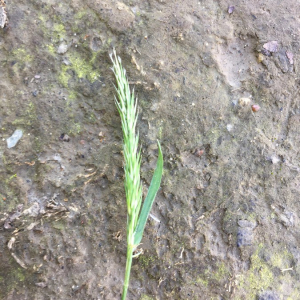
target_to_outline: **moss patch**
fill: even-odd
[[[141,300],[153,300],[153,298],[149,296],[145,295],[142,295],[140,299]]]
[[[151,256],[144,255],[140,255],[139,258],[140,265],[144,268],[148,267],[148,266],[154,262],[155,262],[155,258]]]
[[[30,101],[25,111],[23,116],[14,120],[12,123],[14,125],[20,125],[33,126],[37,120],[36,107],[34,103]]]
[[[53,44],[48,44],[47,47],[49,53],[53,56],[57,55],[56,54],[55,48]]]
[[[24,270],[20,268],[17,268],[13,273],[14,277],[18,280],[17,281],[23,282],[24,281],[26,277],[25,276]]]
[[[59,221],[55,222],[53,222],[53,228],[60,230],[63,230],[65,228],[65,224],[63,222]]]
[[[210,274],[212,278],[218,281],[218,282],[222,280],[224,280],[228,278],[229,272],[226,267],[223,261],[222,263],[218,264],[218,267],[217,271],[212,274]]]
[[[67,56],[69,57],[68,58],[70,63],[69,65],[62,65],[60,74],[59,75],[59,81],[63,86],[67,88],[69,80],[72,78],[72,73],[75,73],[78,78],[84,78],[88,80],[93,83],[94,82],[95,82],[100,75],[93,67],[93,61],[95,60],[95,56],[94,56],[88,61],[81,57],[78,53],[72,53]]]
[[[59,24],[55,23],[53,26],[53,31],[58,35],[61,37],[63,37],[65,34],[66,33],[65,28],[63,24]]]
[[[65,27],[61,20],[59,16],[56,15],[54,19],[55,23],[49,22],[49,16],[46,16],[42,14],[40,14],[38,18],[40,21],[40,29],[43,31],[44,35],[51,39],[51,42],[55,43],[60,41],[66,37],[66,32]]]
[[[256,251],[251,257],[251,265],[250,269],[246,273],[246,274],[241,277],[240,285],[247,295],[245,299],[253,300],[256,299],[256,296],[260,291],[268,289],[270,287],[272,287],[274,279],[273,273],[270,267],[265,260],[263,260],[260,256],[261,251],[263,247],[260,245]]]
[[[205,287],[209,286],[208,285],[208,280],[206,279],[201,278],[203,277],[199,277],[196,279],[196,283]]]
[[[24,48],[19,48],[12,51],[13,56],[15,56],[15,58],[19,61],[26,63],[26,62],[28,63],[33,61],[33,56],[28,53]]]
[[[275,253],[271,258],[272,265],[281,269],[287,269],[291,267],[291,264],[292,256],[287,250],[283,250],[283,251],[279,253]]]

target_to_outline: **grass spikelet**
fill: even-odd
[[[125,176],[125,189],[127,208],[127,257],[124,284],[123,287],[122,300],[126,299],[129,283],[133,254],[141,241],[146,223],[157,192],[160,186],[163,168],[163,158],[160,144],[158,141],[158,159],[156,168],[146,197],[142,207],[142,187],[140,179],[141,153],[139,149],[139,137],[136,132],[137,116],[137,102],[134,96],[134,89],[131,92],[125,70],[122,66],[121,62],[121,58],[117,56],[115,50],[110,56],[113,64],[113,70],[117,83],[116,87],[117,97],[115,97],[115,101],[121,120],[123,135],[124,168]]]

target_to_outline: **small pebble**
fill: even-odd
[[[252,245],[253,237],[253,231],[256,226],[256,222],[251,222],[247,220],[239,220],[238,222],[239,228],[238,226],[237,241],[237,246],[240,247],[244,246],[248,246]]]
[[[286,55],[291,65],[295,64],[294,63],[293,57],[294,57],[293,53],[289,51],[286,51]]]
[[[237,238],[237,246],[239,247],[244,246],[248,246],[252,245],[253,235],[252,229],[248,228],[240,228],[238,229]]]
[[[68,66],[69,65],[71,64],[69,60],[67,58],[63,58],[63,63]]]
[[[196,149],[193,154],[198,157],[201,157],[204,153],[204,149]]]
[[[228,9],[228,13],[231,14],[234,12],[235,8],[234,6],[229,6]]]
[[[251,100],[252,99],[248,98],[242,97],[244,98],[240,98],[238,102],[240,106],[245,106],[250,104]]]
[[[23,135],[23,131],[18,129],[16,130],[15,131],[12,136],[7,139],[7,147],[10,148],[15,147],[17,143],[21,138]]]
[[[257,60],[260,64],[264,59],[264,55],[261,53],[259,53],[257,59]]]
[[[260,110],[260,106],[256,104],[255,104],[251,106],[253,112],[258,112]]]
[[[63,133],[62,135],[61,133],[60,140],[67,142],[71,141],[70,140],[70,137],[68,135]]]
[[[63,54],[67,52],[68,48],[67,44],[63,43],[61,43],[57,49],[57,53],[59,54]]]
[[[227,126],[226,127],[229,132],[232,131],[233,127],[233,125],[231,124],[227,124]]]
[[[271,158],[271,160],[273,164],[278,164],[276,163],[280,162],[280,159],[275,155],[272,155]]]
[[[263,46],[264,49],[272,53],[277,52],[278,50],[279,45],[277,41],[272,41],[265,43]]]

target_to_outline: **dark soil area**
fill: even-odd
[[[300,4],[298,0],[234,1],[105,0],[60,1],[56,0],[0,0],[0,282],[0,300],[120,299],[126,260],[126,206],[124,189],[121,124],[114,102],[114,81],[109,54],[116,49],[138,98],[139,112],[138,126],[142,151],[142,180],[146,194],[157,159],[157,138],[161,141],[165,162],[162,183],[146,227],[142,245],[143,253],[134,260],[128,299],[137,300],[179,299],[222,300],[295,300],[300,299],[300,222],[300,180],[300,105],[299,96]],[[9,138],[15,134],[21,133],[15,144]]]

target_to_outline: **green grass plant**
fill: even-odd
[[[163,157],[161,147],[158,140],[158,156],[157,165],[155,170],[144,203],[142,200],[142,187],[140,179],[141,153],[139,149],[139,136],[136,132],[137,116],[137,102],[134,95],[134,89],[131,92],[125,70],[122,66],[121,59],[116,54],[115,49],[110,56],[113,64],[113,71],[116,79],[117,85],[115,86],[117,94],[115,101],[121,120],[123,135],[123,145],[125,180],[125,190],[127,206],[127,257],[125,275],[122,296],[122,300],[126,299],[129,283],[132,260],[134,256],[134,252],[141,242],[144,230],[151,208],[160,185],[163,169]]]

